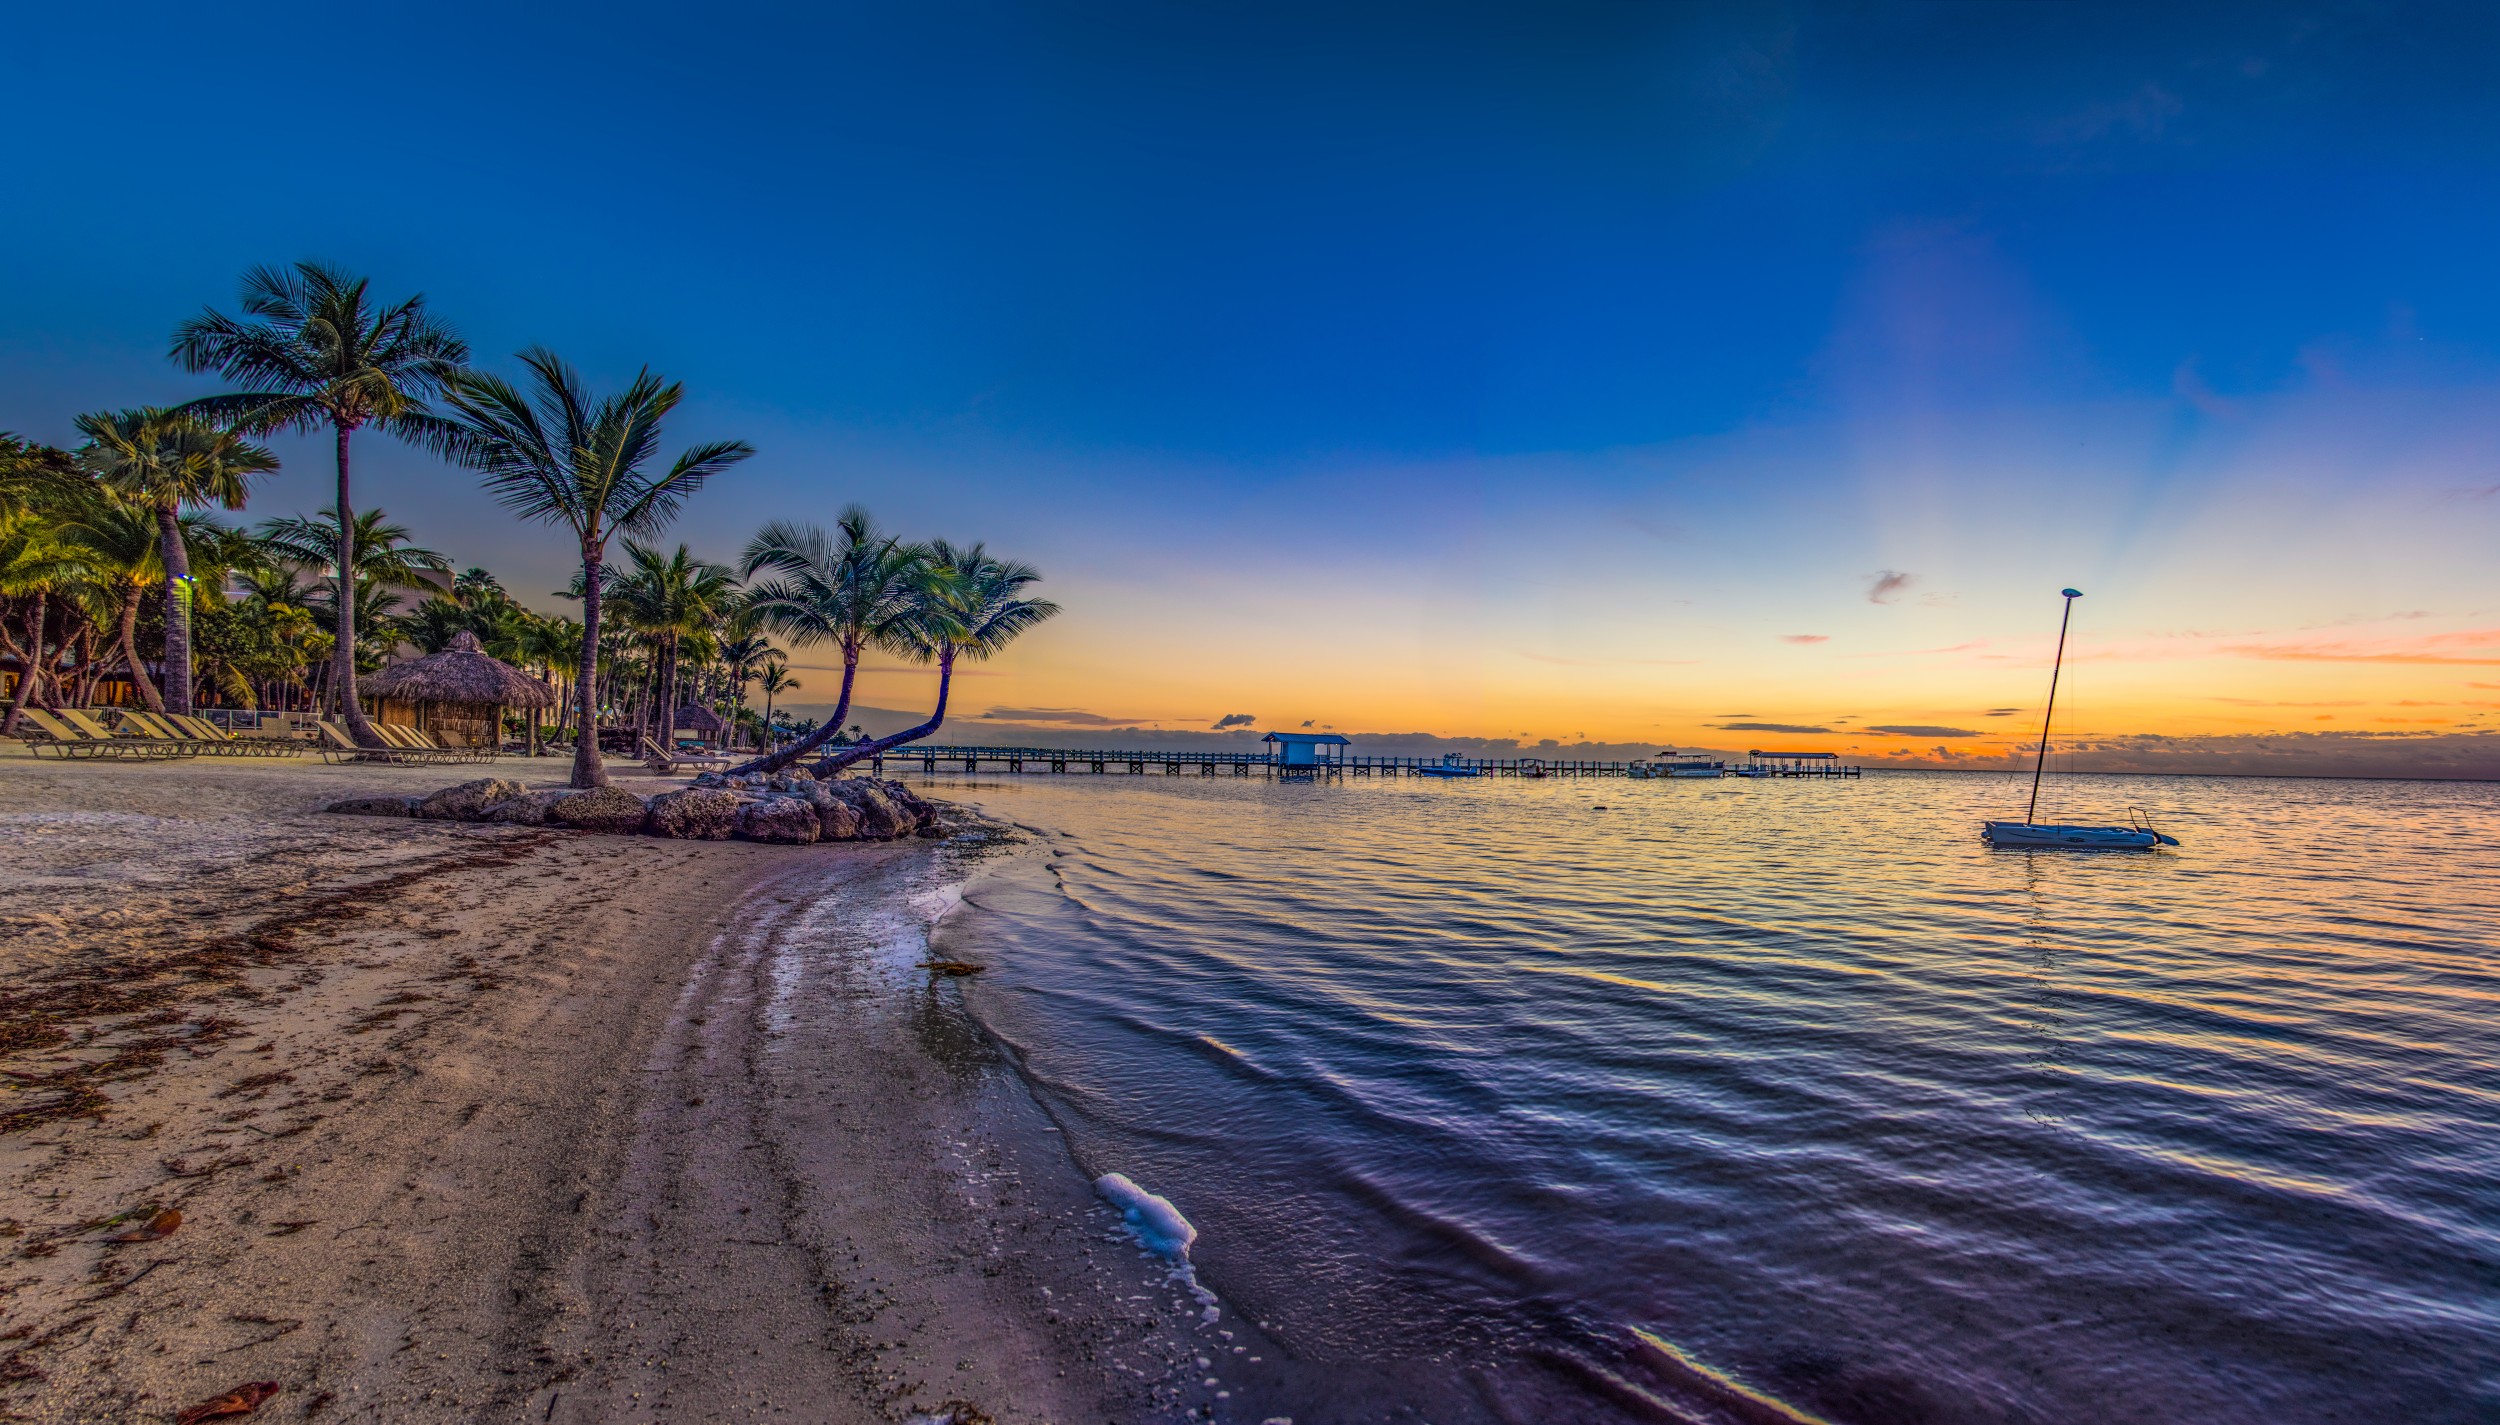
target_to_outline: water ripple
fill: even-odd
[[[1992,852],[1972,834],[2011,794],[2003,778],[1887,775],[1852,784],[1351,783],[1292,787],[1218,779],[1027,779],[954,790],[1047,833],[1048,846],[971,891],[972,912],[1002,944],[975,1006],[1020,1053],[1090,1167],[1148,1181],[1188,1211],[1204,1275],[1308,1361],[1464,1361],[1475,1394],[1431,1418],[2113,1422],[2465,1421],[2500,1418],[2500,1015],[2490,886],[2500,882],[2500,788],[2466,785],[2077,778],[2066,795],[2147,808],[2188,847],[2162,856]]]

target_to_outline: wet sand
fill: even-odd
[[[772,847],[322,815],[341,796],[429,790],[480,771],[206,759],[140,766],[41,763],[0,753],[0,1419],[158,1419],[250,1381],[281,1387],[252,1419],[1059,1421],[1237,1418],[1222,1376],[1264,1348],[1241,1322],[1212,1321],[1120,1232],[1021,1083],[963,1012],[957,982],[927,971],[928,935],[983,846],[953,843]],[[564,767],[552,759],[493,771],[555,786]],[[118,1243],[169,1209],[182,1215],[171,1235]]]

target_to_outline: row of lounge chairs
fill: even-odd
[[[47,710],[30,706],[22,710],[18,736],[35,754],[65,758],[160,759],[208,755],[233,756],[290,756],[305,751],[305,744],[290,738],[239,738],[201,717],[122,708]],[[414,728],[379,722],[370,724],[386,745],[376,748],[360,747],[338,723],[319,720],[314,748],[329,762],[449,763],[487,761],[497,754],[493,747],[457,748],[439,744]],[[110,727],[102,720],[108,714],[116,720]]]
[[[314,724],[319,739],[316,748],[325,762],[374,762],[413,763],[481,762],[493,759],[500,750],[493,746],[452,747],[437,742],[413,727],[376,721],[368,724],[388,745],[372,749],[358,745],[348,733],[336,723],[324,720]]]
[[[55,712],[29,706],[21,711],[20,740],[39,755],[47,753],[64,758],[158,759],[202,755],[286,756],[297,748],[276,740],[237,738],[202,717],[114,708],[117,724],[108,728],[98,715],[103,710],[62,709]]]

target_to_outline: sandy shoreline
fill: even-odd
[[[1236,1418],[1212,1358],[1259,1354],[1240,1322],[1212,1322],[1120,1233],[1014,1075],[963,1012],[957,986],[918,967],[973,849],[943,844],[774,847],[320,815],[320,804],[352,794],[425,791],[459,778],[443,770],[202,759],[166,765],[60,765],[0,754],[0,1071],[0,1204],[0,1419],[159,1419],[251,1380],[281,1386],[253,1419],[720,1419],[1061,1421]],[[114,1244],[164,1208],[183,1214],[171,1236]],[[517,774],[536,787],[561,779],[552,759]]]

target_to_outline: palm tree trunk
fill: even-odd
[[[152,680],[148,678],[135,646],[135,625],[140,603],[138,587],[130,587],[125,590],[119,622],[118,647],[127,667],[133,687],[150,712],[163,712],[165,706]]]
[[[339,527],[336,548],[338,606],[335,631],[337,645],[334,651],[332,683],[349,734],[361,746],[380,747],[385,745],[379,734],[373,731],[361,708],[356,686],[355,643],[354,517],[351,507],[350,454],[351,425],[334,422],[337,478],[336,509]]]
[[[938,661],[940,680],[935,708],[931,717],[922,724],[885,738],[863,743],[823,759],[812,769],[815,775],[822,778],[879,755],[893,747],[925,738],[935,732],[943,723],[948,703],[954,652],[949,649],[941,653]]]
[[[852,694],[861,648],[857,642],[846,640],[843,644],[843,674],[835,709],[820,727],[784,751],[767,753],[730,770],[729,775],[768,774],[782,770],[840,734]],[[769,750],[772,744],[768,714],[766,746]]]
[[[582,549],[584,576],[584,657],[577,678],[578,713],[580,721],[570,785],[577,788],[591,788],[609,785],[598,747],[596,704],[594,700],[598,642],[600,631],[602,550],[594,543],[585,539]]]
[[[676,652],[677,636],[673,629],[664,638],[660,651],[660,662],[655,693],[658,701],[659,741],[664,751],[675,754],[675,715],[677,707],[676,687],[678,675]]]
[[[155,510],[160,540],[160,557],[165,569],[164,708],[181,716],[192,712],[192,659],[190,643],[191,591],[187,555],[175,506],[161,505]]]
[[[30,627],[30,647],[22,652],[12,644],[9,651],[19,654],[22,670],[16,690],[6,714],[0,717],[0,736],[13,735],[39,682],[47,598],[47,591],[38,589],[35,595]]]

